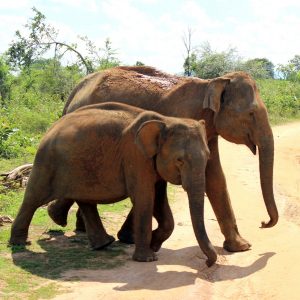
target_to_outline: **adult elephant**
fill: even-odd
[[[235,72],[210,80],[172,76],[150,67],[144,66],[140,67],[119,67],[100,72],[94,73],[84,78],[73,90],[64,108],[64,114],[71,112],[82,106],[98,103],[112,101],[125,103],[170,116],[191,118],[197,120],[204,119],[206,123],[207,138],[211,155],[206,168],[206,193],[210,201],[225,239],[224,248],[229,251],[241,251],[249,249],[250,245],[239,233],[219,158],[218,141],[219,135],[231,142],[238,144],[245,144],[255,154],[258,146],[261,186],[264,200],[270,219],[267,223],[262,222],[262,228],[274,226],[278,220],[278,213],[273,193],[273,172],[274,144],[272,131],[268,119],[266,107],[261,99],[254,80],[246,72]],[[58,200],[49,206],[49,214],[57,223],[66,224],[67,211],[72,204],[71,202],[63,208]],[[130,242],[133,238],[132,229],[133,219],[131,210],[118,235],[121,240]],[[166,204],[166,193],[163,188],[155,204],[154,215],[160,224],[160,208]]]

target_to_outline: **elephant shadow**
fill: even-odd
[[[268,260],[276,253],[270,252],[261,254],[260,257],[247,266],[225,265],[218,263],[208,269],[205,263],[205,257],[198,246],[194,246],[173,250],[175,249],[162,248],[158,253],[158,261],[147,263],[143,263],[132,261],[131,256],[134,249],[134,245],[126,245],[119,242],[115,242],[105,250],[99,251],[93,251],[89,249],[87,238],[83,234],[71,237],[67,237],[63,233],[54,235],[50,233],[50,238],[37,240],[41,250],[37,251],[29,250],[28,248],[23,250],[12,248],[12,256],[14,264],[32,274],[45,278],[64,281],[71,281],[75,280],[84,281],[93,281],[101,283],[115,283],[114,289],[122,291],[142,289],[155,290],[164,290],[194,284],[197,279],[213,283],[214,282],[237,279],[246,277],[266,267]],[[219,256],[223,258],[227,255],[240,255],[230,253],[219,247],[215,247]]]

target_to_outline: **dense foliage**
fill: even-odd
[[[266,104],[271,122],[275,124],[285,121],[298,118],[300,117],[300,81],[281,80],[269,79],[258,79],[257,81],[259,88],[261,97]]]

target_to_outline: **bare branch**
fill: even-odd
[[[186,52],[186,57],[184,63],[184,65],[185,75],[190,76],[191,76],[191,61],[192,43],[192,33],[193,35],[192,29],[188,27],[187,32],[183,35],[182,39]]]

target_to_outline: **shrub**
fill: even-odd
[[[300,117],[300,83],[283,80],[277,80],[267,79],[265,80],[257,80],[261,96],[266,105],[272,122],[277,123],[284,120]]]
[[[8,159],[9,158],[17,157],[18,156],[25,152],[32,151],[33,151],[32,145],[34,140],[34,138],[24,135],[19,129],[15,127],[11,127],[8,123],[1,120],[0,127],[0,157]]]

